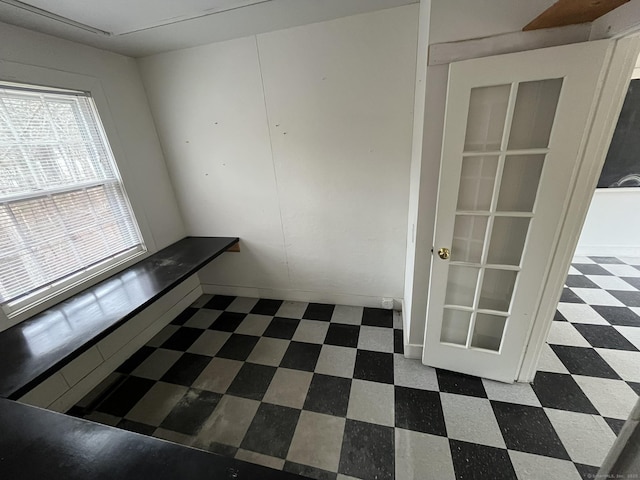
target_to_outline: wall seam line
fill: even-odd
[[[282,204],[280,196],[280,191],[275,160],[272,137],[270,117],[266,99],[266,93],[263,74],[261,59],[258,41],[258,35],[254,35],[261,85],[264,106],[267,123],[269,142],[269,146],[271,157],[272,168],[273,172],[279,213],[284,254],[288,280],[290,288],[292,285],[290,267],[288,259],[288,255],[282,210]]]

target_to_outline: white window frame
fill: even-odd
[[[56,292],[46,294],[26,305],[21,305],[8,315],[4,308],[0,308],[0,331],[31,317],[130,266],[157,250],[142,207],[142,201],[137,195],[133,184],[134,170],[128,162],[120,143],[116,125],[111,116],[108,102],[99,80],[94,77],[73,73],[59,71],[41,67],[10,62],[2,62],[2,73],[0,73],[0,81],[34,86],[34,87],[86,92],[92,98],[97,115],[102,124],[102,130],[107,147],[111,150],[119,175],[120,183],[128,200],[144,247],[133,255],[129,252],[88,268],[81,279],[71,277],[61,281]]]

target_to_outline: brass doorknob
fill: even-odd
[[[450,258],[450,255],[451,253],[449,249],[443,247],[438,250],[438,254],[441,259],[446,260]]]

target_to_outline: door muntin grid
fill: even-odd
[[[523,255],[526,250],[526,243],[535,214],[535,206],[563,81],[559,78],[474,88],[471,92],[451,250],[451,259],[448,264],[445,297],[440,342],[468,349],[478,349],[499,354],[510,317],[514,294],[517,290]]]

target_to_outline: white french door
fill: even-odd
[[[610,45],[610,41],[597,41],[458,62],[450,65],[429,298],[423,364],[507,382],[515,380],[530,330],[538,309],[543,286],[569,197],[578,157],[600,83]]]

